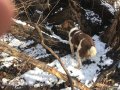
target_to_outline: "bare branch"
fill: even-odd
[[[73,86],[71,77],[68,71],[65,67],[63,63],[56,53],[50,48],[46,45],[45,45],[43,36],[41,30],[37,24],[36,23],[35,27],[39,34],[39,36],[41,43],[42,46],[51,52],[51,53],[60,63],[62,67],[66,73],[71,86],[71,89],[74,90],[74,87]]]

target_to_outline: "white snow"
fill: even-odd
[[[9,79],[3,78],[2,79],[2,83],[5,85],[8,83]]]
[[[102,21],[98,14],[97,14],[90,10],[84,9],[86,14],[85,15],[87,20],[91,20],[90,21],[95,24],[100,24],[101,26]],[[104,1],[103,2],[102,0],[101,5],[104,5],[106,8],[107,6],[107,8],[111,13],[112,14],[114,15],[115,14],[115,10],[113,6],[109,4]],[[115,3],[115,5],[116,5],[116,4]]]
[[[115,13],[115,8],[111,5],[107,3],[104,1],[102,1],[101,5],[103,5],[107,7],[107,8],[111,13],[112,14],[114,15]]]
[[[9,54],[2,52],[1,54],[0,52],[0,56],[5,57],[9,56]]]
[[[53,33],[51,36],[52,37],[57,39],[62,42],[66,44],[68,44],[68,41],[66,40],[64,40],[60,37]]]
[[[25,49],[23,48],[25,48],[30,45],[34,43],[34,41],[33,40],[21,41],[17,39],[13,36],[10,34],[5,34],[7,35],[3,35],[0,39],[1,41],[8,42],[9,45],[17,48],[19,47],[20,48],[25,50],[24,51],[24,52],[29,54],[31,56],[35,57],[37,59],[44,57],[46,57],[50,55],[48,54],[47,54],[45,49],[39,44],[37,44],[33,46],[32,46],[29,48]]]
[[[0,65],[0,69],[1,68],[5,66],[6,67],[10,67],[13,63],[14,59],[16,59],[16,57],[11,57],[13,56],[9,57],[5,57],[2,59],[0,59],[0,62],[2,62],[2,65]]]
[[[72,58],[70,54],[60,58],[62,59],[62,60],[69,72],[71,76],[78,78],[78,79],[82,81],[81,82],[90,87],[95,81],[97,78],[98,74],[100,74],[100,70],[104,68],[102,66],[108,65],[112,64],[112,60],[111,59],[106,57],[106,52],[110,49],[105,49],[105,43],[104,43],[100,41],[98,36],[95,35],[93,38],[97,49],[97,53],[96,57],[91,58],[91,61],[95,61],[95,63],[92,63],[88,65],[83,65],[82,69],[76,69],[75,67],[77,64],[76,58]],[[21,83],[21,77],[22,78],[26,79],[24,80],[26,81],[22,81],[23,84],[22,85],[26,84],[29,85],[34,85],[41,86],[43,83],[49,85],[53,85],[58,82],[57,78],[54,76],[45,72],[37,67],[32,70],[30,70],[24,74],[19,77]],[[28,53],[28,54],[36,57],[41,57],[41,54],[37,54],[39,55],[37,56],[35,56],[37,52],[38,53],[42,53],[44,55],[46,55],[46,50],[42,49],[42,50],[39,49],[43,48],[41,45],[37,44],[37,45],[29,49],[27,49],[24,51]],[[27,46],[28,44],[26,43],[33,43],[33,41],[27,42],[17,40],[14,39],[16,38],[10,40],[13,40],[10,43],[11,46],[18,46],[25,47],[25,42]],[[57,60],[56,60],[51,63],[47,65],[49,65],[54,67],[58,69],[60,72],[65,73],[61,66]],[[13,83],[17,81],[12,80],[14,81],[10,81],[11,85],[12,85],[16,85],[16,83],[15,84]],[[5,60],[9,60],[13,59],[13,57],[7,58],[9,57],[3,59]],[[100,62],[100,57],[102,57],[103,61],[104,62]],[[18,84],[17,85],[20,85],[18,78],[17,80]],[[99,65],[103,68],[101,68],[97,65]],[[17,45],[15,42],[17,41]],[[3,65],[7,65],[9,64],[5,64]],[[2,55],[5,56],[5,54]],[[6,39],[5,41],[7,41]]]
[[[12,19],[15,23],[25,26],[26,26],[26,25],[30,27],[30,29],[34,30],[35,28],[29,24],[20,20],[16,19]]]
[[[70,87],[66,87],[68,88],[60,89],[61,90],[71,90],[71,88]],[[74,88],[74,90],[79,90],[75,88]]]
[[[31,56],[37,58],[35,59],[43,58],[49,56],[49,54],[47,54],[45,49],[43,49],[43,47],[39,44],[35,45],[37,46],[32,47],[29,49],[23,50]]]
[[[63,10],[63,8],[61,7],[54,13],[57,13]]]
[[[103,68],[99,68],[98,65],[102,66],[107,65],[108,65],[112,64],[112,60],[111,59],[106,57],[105,54],[107,50],[106,48],[105,50],[105,44],[100,41],[98,36],[94,36],[93,38],[95,41],[96,47],[98,51],[97,56],[91,59],[93,61],[94,61],[96,62],[89,65],[85,65],[81,68],[83,69],[76,69],[75,67],[77,63],[77,62],[73,57],[72,59],[71,55],[67,55],[61,58],[63,61],[63,62],[70,73],[70,75],[79,79],[80,81],[81,79],[81,82],[86,84],[86,85],[90,87],[95,81],[96,80],[98,75],[101,72],[99,71]],[[43,70],[41,70],[37,68],[33,69],[35,70],[31,70],[27,72],[23,75],[22,74],[22,78],[24,78],[29,85],[31,85],[35,84],[36,81],[43,82],[49,85],[52,85],[52,82],[56,83],[57,81],[57,80],[54,76],[42,71]],[[51,63],[47,65],[53,66],[59,70],[60,72],[65,73],[61,66],[57,60],[56,60]],[[104,62],[100,63],[100,59],[101,55],[103,57],[103,61]]]
[[[93,36],[93,37],[95,44],[95,45],[97,49],[97,55],[90,60],[95,62],[88,65],[89,64],[84,64],[82,68],[81,69],[77,69],[74,67],[78,64],[77,63],[76,57],[72,58],[70,54],[67,55],[63,57],[61,57],[62,60],[65,65],[65,66],[68,70],[71,76],[78,78],[80,81],[89,87],[96,81],[97,77],[100,73],[100,70],[105,68],[102,66],[110,66],[108,65],[112,64],[113,60],[112,60],[105,55],[109,48],[105,49],[105,43],[104,43],[99,40],[99,36],[95,36],[97,35]],[[37,67],[32,70],[30,70],[19,77],[17,77],[9,82],[10,85],[18,86],[19,85],[27,85],[40,86],[44,84],[50,85],[54,85],[56,83],[60,83],[63,81],[58,81],[58,79],[54,76],[48,73],[49,72],[45,72]],[[25,41],[21,41],[12,36],[13,35],[7,34],[9,35],[3,35],[5,36],[1,37],[1,41],[4,41],[8,43],[8,44],[17,48],[20,47],[20,48],[24,48],[34,43],[35,42],[31,40]],[[24,53],[25,52],[29,54],[29,55],[33,56],[38,59],[38,58],[43,57],[48,55],[50,55],[46,53],[46,50],[39,44],[35,44],[37,45],[32,46],[29,48],[25,49]],[[12,62],[15,57],[12,56],[8,57],[9,55],[2,53],[1,56],[2,54],[4,58],[2,59],[3,63],[3,66],[9,67],[12,63]],[[59,70],[60,72],[65,73],[58,61],[59,60],[55,60],[47,65],[52,66]],[[54,37],[65,43],[65,42],[69,42],[67,41],[65,41],[53,34],[53,38]],[[3,79],[3,83],[5,83],[8,81]],[[101,68],[99,67],[100,65],[101,67]],[[8,62],[10,63],[7,63]]]
[[[27,25],[27,23],[20,20],[14,19],[13,20],[13,21],[19,24],[23,25]]]
[[[118,10],[119,10],[120,6],[120,0],[116,0],[114,4],[115,9]]]
[[[118,87],[118,90],[120,90],[120,84]]]
[[[41,15],[42,13],[43,15],[43,12],[39,10],[36,10],[37,13]]]
[[[67,40],[63,40],[62,38],[58,36],[53,32],[51,30],[52,30],[52,26],[47,26],[46,24],[46,29],[50,30],[51,32],[52,35],[48,35],[48,34],[42,31],[42,33],[43,33],[51,37],[52,38],[58,39],[59,41],[63,43],[68,44],[68,41]]]
[[[106,57],[105,54],[106,53],[108,49],[105,49],[105,44],[100,41],[98,36],[94,36],[93,39],[95,40],[95,44],[97,49],[97,53],[96,57],[95,57],[90,60],[94,61],[96,62],[89,65],[85,65],[81,68],[83,69],[78,69],[74,68],[76,65],[77,61],[69,55],[65,55],[67,56],[60,58],[64,61],[63,62],[70,73],[70,75],[76,77],[88,86],[91,86],[94,81],[95,83],[95,79],[96,80],[98,75],[100,72],[101,68],[98,67],[98,65],[105,66],[103,65],[108,65],[112,64],[112,60],[111,59]],[[56,60],[50,64],[48,65],[52,66],[56,66],[56,67],[60,72],[65,73],[61,66],[57,60]],[[100,59],[101,55],[103,58],[103,63],[100,63]]]
[[[22,79],[20,78],[22,77],[16,77],[12,80],[10,80],[8,84],[16,87],[17,89],[17,87],[27,85],[27,83]]]
[[[45,72],[42,70],[36,67],[37,68],[35,68],[32,70],[30,70],[21,76],[23,78],[26,80],[27,84],[32,85],[33,85],[37,82],[40,82],[38,83],[45,85],[43,84],[50,85],[51,85],[55,83],[56,81],[57,83],[57,78],[56,77],[52,75],[47,72]]]
[[[102,21],[98,14],[96,14],[92,11],[90,10],[84,9],[86,14],[85,15],[87,20],[89,20],[93,23],[97,24],[101,24],[102,22]]]
[[[120,61],[118,67],[119,69],[120,67]]]

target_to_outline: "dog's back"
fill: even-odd
[[[84,33],[80,30],[78,28],[74,28],[70,30],[69,35],[69,42],[72,54],[74,52],[74,48],[78,49],[77,50],[78,58],[89,58],[95,56],[97,52],[93,41],[91,37],[88,35]]]

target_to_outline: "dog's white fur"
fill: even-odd
[[[88,50],[88,54],[92,56],[89,57],[93,57],[97,55],[96,54],[97,52],[95,47],[93,46]]]
[[[77,54],[78,64],[77,68],[78,68],[83,65],[82,64],[81,58],[79,54],[79,50],[82,48],[81,45],[84,39],[84,37],[80,42],[77,48]]]

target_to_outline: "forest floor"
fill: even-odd
[[[83,66],[80,68],[75,68],[78,63],[77,61],[76,54],[74,58],[71,55],[69,46],[68,41],[68,35],[66,38],[66,30],[64,35],[62,32],[52,30],[53,26],[58,27],[62,25],[48,25],[49,23],[48,22],[43,26],[46,30],[41,33],[43,33],[45,37],[47,42],[52,38],[52,40],[56,40],[57,42],[62,43],[63,46],[57,46],[57,48],[54,47],[56,43],[53,43],[53,48],[51,43],[48,43],[49,47],[52,47],[53,50],[61,59],[69,73],[72,78],[77,78],[80,82],[84,84],[88,87],[91,87],[97,80],[104,70],[108,69],[114,62],[115,61],[106,55],[108,51],[110,51],[111,47],[107,46],[108,45],[101,40],[101,35],[97,33],[92,36],[92,38],[95,44],[97,50],[97,54],[95,57],[91,58],[90,59],[83,62]],[[39,68],[29,64],[29,63],[22,60],[21,59],[23,56],[20,58],[13,56],[5,52],[0,52],[0,90],[71,90],[71,87],[67,87],[66,82],[47,72],[46,72]],[[37,42],[36,38],[40,39],[36,37],[32,38],[31,34],[25,37],[21,36],[19,37],[13,36],[17,33],[14,34],[13,32],[9,32],[9,33],[4,35],[0,37],[0,41],[5,42],[12,47],[17,49],[22,52],[26,53],[29,56],[34,58],[39,61],[40,59],[43,63],[44,61],[48,66],[53,67],[62,73],[65,74],[65,72],[61,66],[58,60],[53,57],[50,52],[43,47],[39,42]],[[90,10],[84,9],[85,10],[85,14],[84,14],[87,21],[93,23],[89,25],[97,31],[96,25],[101,25],[104,20],[101,19],[99,15],[94,12]],[[120,74],[119,70],[115,77],[113,76],[117,82],[114,82],[109,75],[104,77],[103,80],[102,85],[104,85],[105,81],[106,83],[108,78],[112,81],[107,81],[110,82],[107,87],[111,88],[113,90],[120,90],[120,80],[118,75]],[[27,20],[25,23],[24,20],[24,13],[22,16],[23,11],[19,12],[19,13],[21,17],[19,19],[14,19],[15,22],[23,27],[26,26]],[[115,11],[112,6],[106,3],[102,4],[102,5],[107,7],[109,12],[113,14]],[[35,18],[36,17],[36,19],[41,16],[42,18],[42,12],[38,10],[34,11],[41,15],[35,16],[34,18],[31,18],[31,20]],[[55,12],[55,14],[60,12],[57,8],[58,12],[53,11]],[[22,34],[20,31],[20,36],[25,34]],[[104,25],[104,28],[109,27]],[[23,28],[18,28],[22,31]],[[27,34],[25,33],[26,36],[30,30],[29,31],[28,29]],[[34,29],[36,27],[30,26]],[[101,33],[104,31],[102,30],[99,32]],[[102,29],[103,27],[98,27],[99,29],[101,28]],[[115,7],[118,7],[115,3]],[[64,48],[66,49],[64,50],[60,50]],[[76,87],[75,90],[79,90]],[[100,90],[105,90],[103,89],[97,89]],[[55,17],[56,21],[57,23],[57,19]],[[92,24],[96,24],[94,25],[92,27]],[[65,9],[63,8],[64,11],[66,8],[65,6]],[[53,22],[55,21],[52,18]],[[13,28],[16,29],[17,31],[17,28]],[[77,23],[76,26],[78,25]]]

